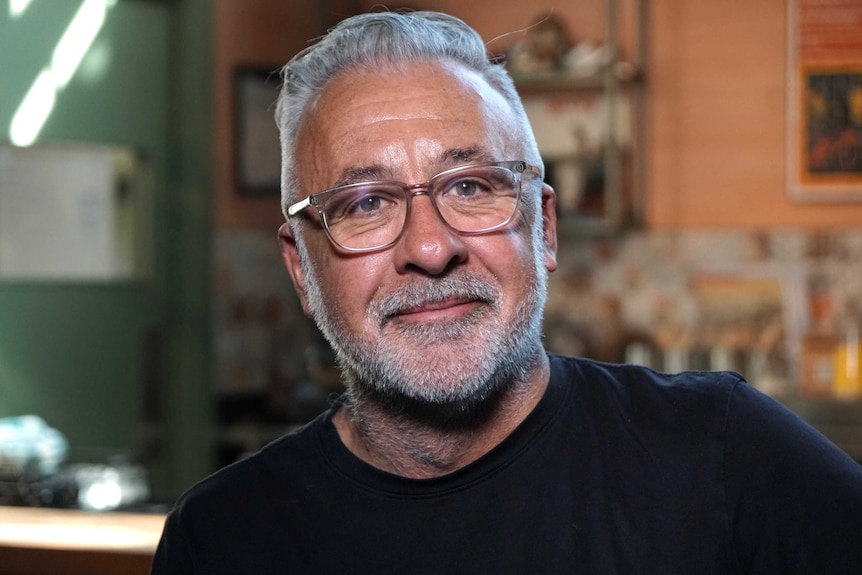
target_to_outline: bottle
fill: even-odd
[[[834,355],[834,363],[832,389],[833,395],[840,399],[853,399],[862,398],[862,346],[860,342],[858,322],[853,322],[845,330],[844,337],[840,342]]]

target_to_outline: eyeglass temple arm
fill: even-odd
[[[542,176],[541,171],[538,167],[530,164],[525,163],[522,172],[531,172],[540,177]]]
[[[312,204],[311,195],[303,200],[293,204],[287,208],[287,212],[288,216],[294,216],[301,211]]]

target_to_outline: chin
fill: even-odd
[[[342,370],[345,374],[349,397],[357,407],[372,404],[394,416],[442,429],[471,428],[479,426],[493,414],[506,394],[528,380],[543,354],[539,339],[538,346],[530,345],[524,340],[521,345],[507,348],[507,352],[488,353],[475,357],[468,373],[464,373],[462,363],[444,354],[436,353],[429,358],[426,350],[424,360],[414,355],[408,369],[403,352],[399,361],[380,361],[364,362],[362,366],[351,362],[342,362]],[[463,349],[459,353],[463,361]]]
[[[417,396],[401,390],[396,386],[371,385],[366,381],[355,378],[348,378],[348,394],[354,404],[372,403],[384,409],[392,415],[439,429],[466,429],[478,427],[492,415],[505,392],[515,384],[513,378],[506,378],[494,383],[488,382],[482,389],[467,393],[436,393],[433,397]]]

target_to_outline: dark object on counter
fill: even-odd
[[[60,475],[44,475],[33,469],[18,469],[12,466],[0,465],[0,506],[52,507],[57,508],[73,508],[77,506],[78,492],[77,486],[70,478]]]

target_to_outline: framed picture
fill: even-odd
[[[862,13],[862,0],[839,3],[825,3],[814,0],[791,0],[788,4],[788,78],[787,175],[790,197],[807,201],[862,201],[862,21],[848,16],[851,11]]]
[[[236,186],[239,193],[249,195],[278,195],[280,188],[280,151],[279,136],[274,116],[276,103],[281,85],[281,81],[277,71],[261,68],[238,68],[235,73],[234,82],[236,111],[235,116],[235,151],[234,155]]]

